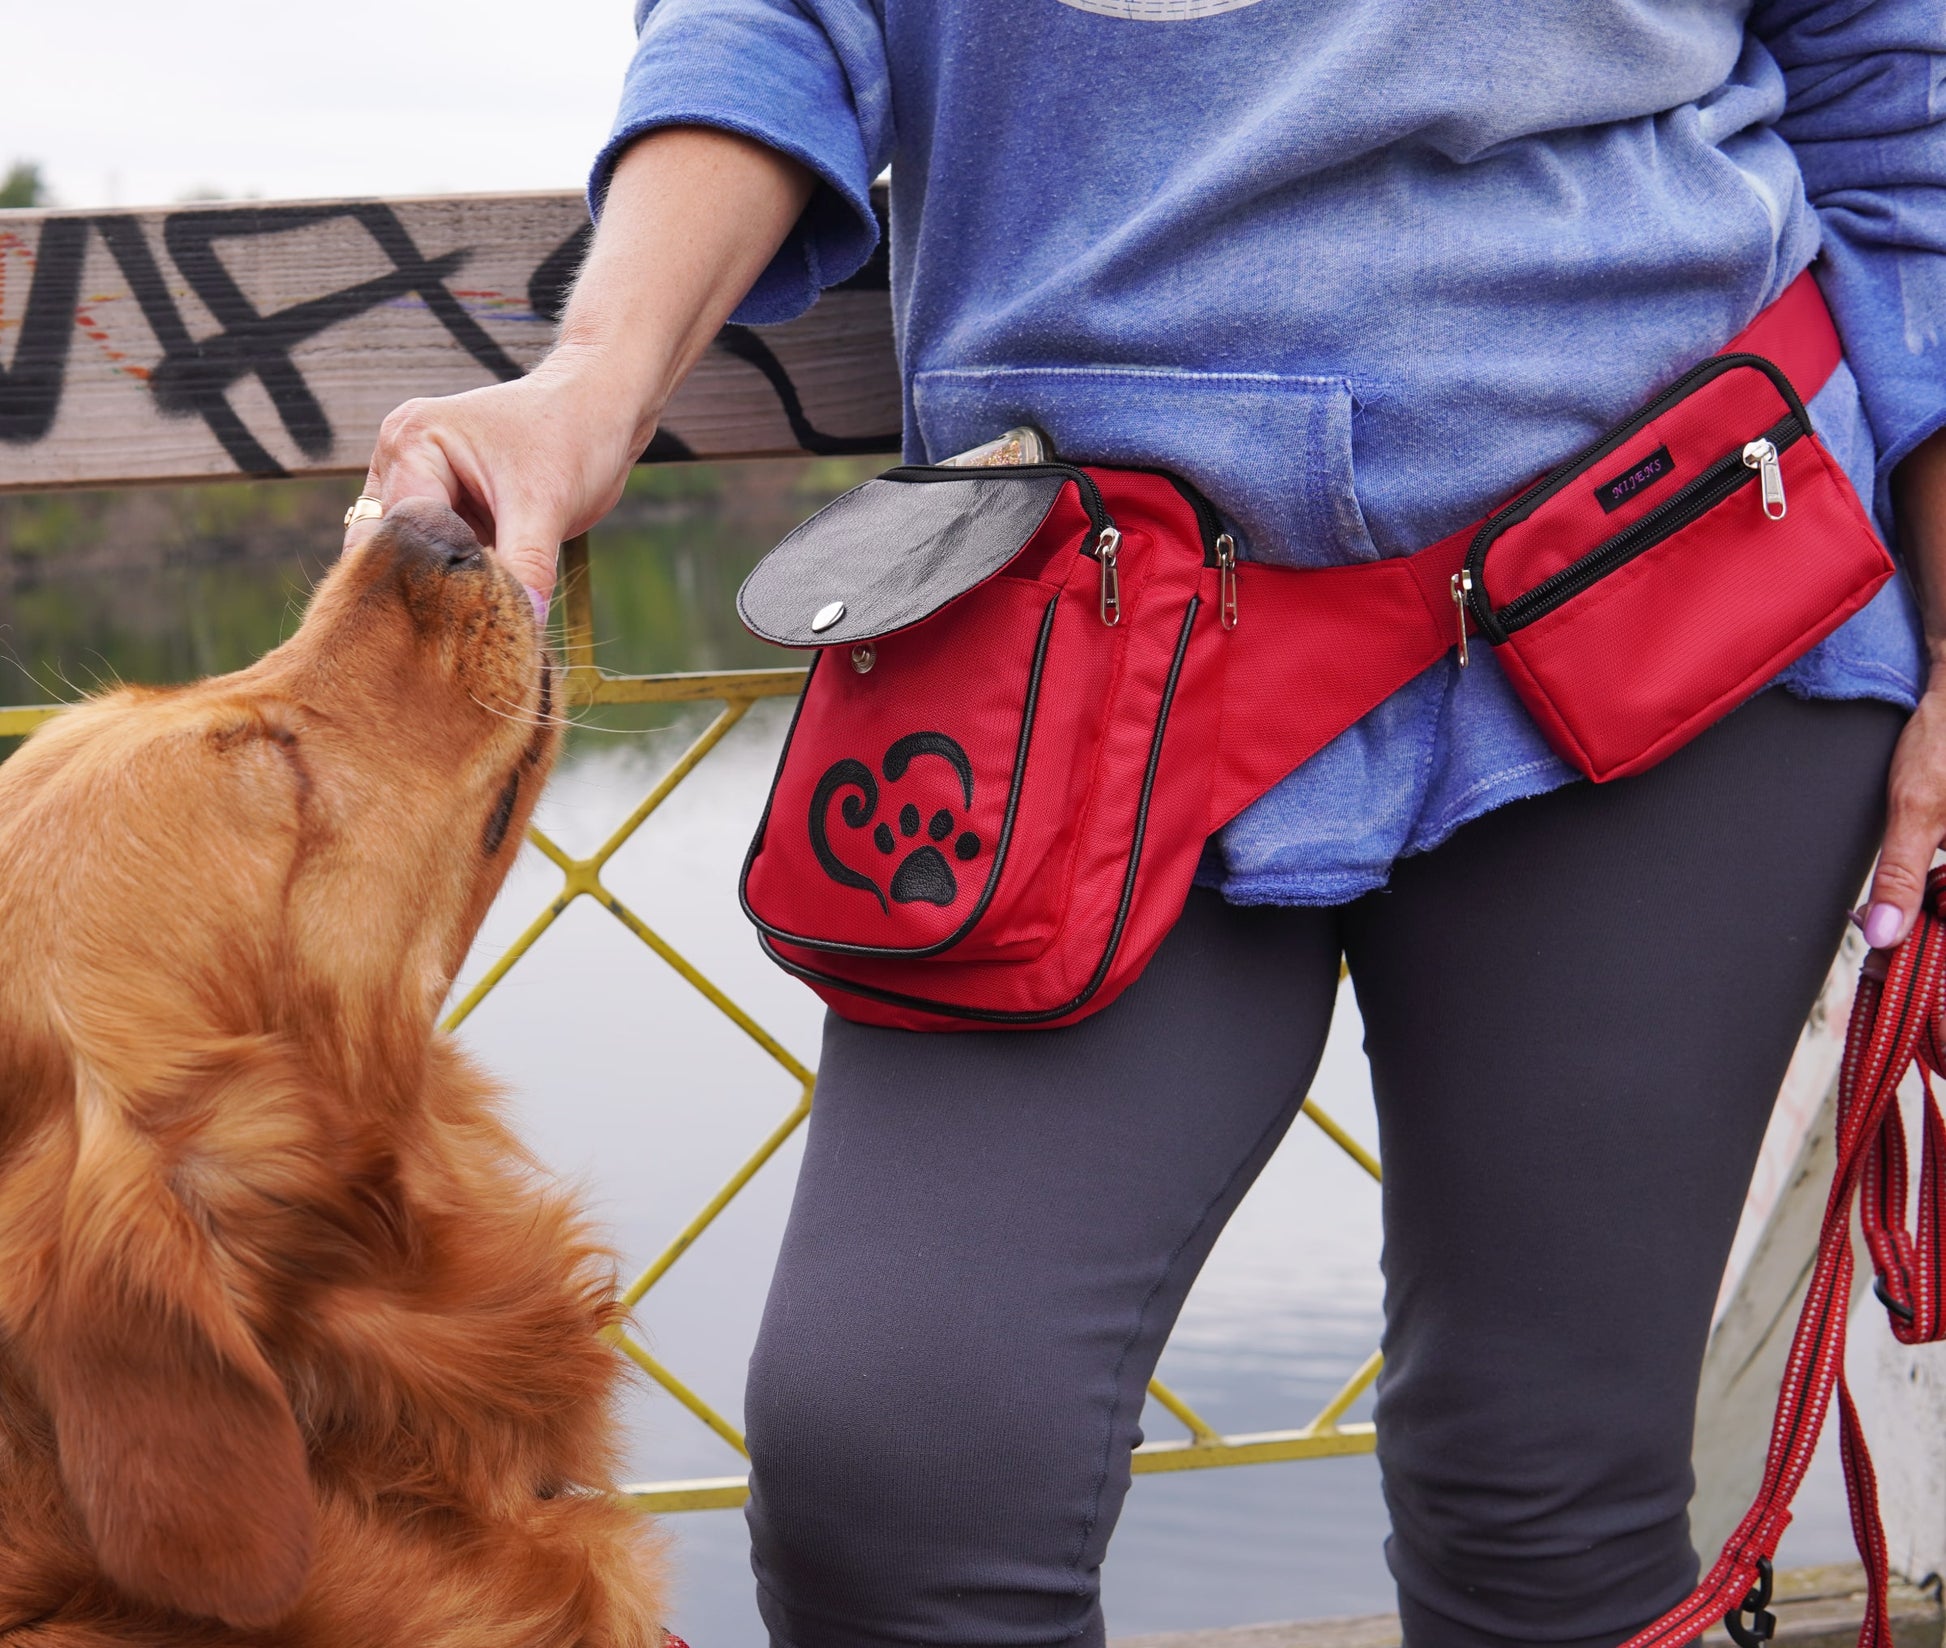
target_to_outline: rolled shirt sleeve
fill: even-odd
[[[1946,7],[1937,0],[1776,0],[1758,6],[1751,23],[1784,72],[1789,101],[1777,129],[1793,147],[1822,230],[1821,284],[1832,308],[1876,443],[1880,497],[1891,469],[1922,440],[1946,424]]]
[[[838,283],[862,267],[876,248],[879,230],[868,196],[869,184],[889,160],[892,142],[891,101],[882,28],[869,0],[638,0],[638,40],[610,136],[596,160],[589,184],[590,207],[597,215],[614,166],[629,143],[655,129],[698,124],[740,133],[792,156],[816,174],[820,184],[797,225],[731,317],[742,324],[788,321],[808,309],[824,287]]]

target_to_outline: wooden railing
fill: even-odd
[[[398,402],[518,377],[544,353],[589,233],[582,197],[563,193],[195,206],[121,213],[0,211],[0,491],[250,477],[362,474],[380,421]],[[725,327],[668,409],[650,460],[894,451],[898,445],[900,398],[883,257],[785,327]]]

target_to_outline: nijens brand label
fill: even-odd
[[[1673,460],[1666,444],[1634,464],[1626,471],[1603,482],[1594,489],[1596,498],[1605,512],[1612,513],[1648,488],[1658,483],[1674,472]]]

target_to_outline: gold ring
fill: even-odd
[[[361,494],[347,510],[342,521],[347,528],[360,521],[382,517],[384,513],[384,505],[381,501],[368,495]]]

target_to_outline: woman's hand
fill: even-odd
[[[565,314],[557,348],[524,379],[448,397],[407,401],[385,419],[364,490],[389,508],[403,498],[428,497],[453,507],[521,579],[544,610],[560,543],[595,524],[619,499],[630,468],[652,436],[664,404],[790,231],[810,196],[815,179],[801,164],[739,135],[707,128],[668,128],[634,142],[613,171],[599,228]],[[372,528],[361,522],[347,532],[347,546]]]
[[[619,501],[630,468],[653,432],[630,395],[625,366],[559,349],[523,379],[443,398],[410,400],[391,412],[381,427],[364,492],[390,507],[405,498],[426,497],[449,503],[543,603],[553,583],[558,545],[599,521]]]
[[[1867,943],[1885,949],[1903,939],[1916,917],[1935,850],[1946,841],[1946,429],[1915,448],[1894,473],[1894,485],[1902,550],[1921,597],[1930,664],[1928,685],[1896,748],[1889,777],[1887,826],[1863,924]]]

